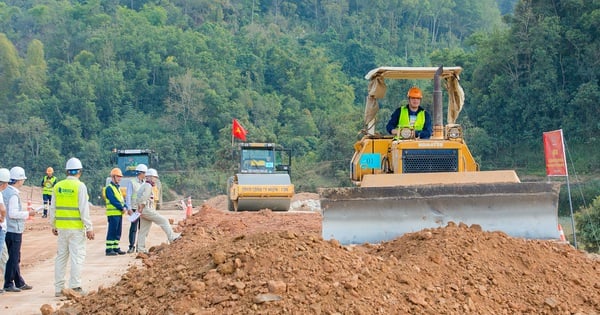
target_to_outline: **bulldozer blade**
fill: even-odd
[[[335,239],[344,244],[377,243],[394,239],[406,233],[415,232],[428,228],[444,227],[450,222],[481,226],[484,231],[501,231],[511,236],[529,239],[558,239],[558,206],[559,184],[535,182],[537,183],[507,183],[463,184],[428,186],[324,188],[319,191],[323,217],[322,235],[324,239]]]

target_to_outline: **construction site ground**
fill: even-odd
[[[499,232],[486,232],[459,224],[407,234],[388,243],[342,246],[334,240],[323,240],[321,236],[321,215],[316,194],[296,194],[291,212],[274,212],[267,209],[255,212],[227,212],[225,195],[204,201],[194,200],[193,217],[187,218],[183,209],[161,210],[183,234],[181,239],[168,246],[163,244],[167,237],[154,225],[148,242],[154,246],[148,256],[131,254],[114,257],[104,256],[106,221],[103,208],[93,207],[96,239],[88,242],[83,281],[87,296],[54,297],[54,259],[57,243],[46,220],[38,217],[28,223],[23,239],[21,273],[34,290],[0,294],[0,314],[300,314],[600,314],[600,259],[559,242],[516,239]],[[126,220],[120,246],[124,249],[129,224]]]

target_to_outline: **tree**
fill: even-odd
[[[589,207],[582,210],[575,215],[576,223],[576,228],[578,232],[578,240],[584,249],[590,252],[600,253],[600,196],[597,196]]]
[[[20,78],[20,66],[21,62],[18,56],[16,49],[10,40],[2,33],[0,33],[0,104],[4,103],[8,103],[10,99],[13,99],[16,91],[16,84]]]

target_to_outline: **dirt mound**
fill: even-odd
[[[563,244],[510,238],[502,233],[491,233],[460,225],[428,230],[405,235],[393,241],[380,244],[345,247],[334,241],[323,241],[320,236],[321,214],[306,212],[273,212],[269,211],[229,213],[204,204],[199,212],[185,221],[183,237],[172,245],[154,248],[149,257],[143,257],[144,267],[131,267],[115,286],[98,290],[64,305],[61,310],[90,314],[401,314],[598,314],[600,310],[600,261],[587,259],[585,254]]]

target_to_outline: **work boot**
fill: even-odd
[[[8,287],[5,287],[4,290],[6,292],[21,292],[21,289],[18,288],[13,285],[12,285]]]
[[[88,292],[84,291],[81,287],[75,287],[77,288],[72,288],[73,291],[83,296],[88,294],[86,293]]]
[[[23,285],[19,287],[17,287],[21,290],[31,290],[32,288],[33,287],[27,284],[25,284]]]
[[[122,249],[116,249],[115,252],[116,253],[119,255],[123,255],[127,253],[126,252],[121,250]]]
[[[106,256],[114,256],[118,255],[118,253],[114,251],[107,251],[106,254]]]
[[[181,238],[181,233],[174,233],[173,235],[173,239],[169,242],[171,243]]]

